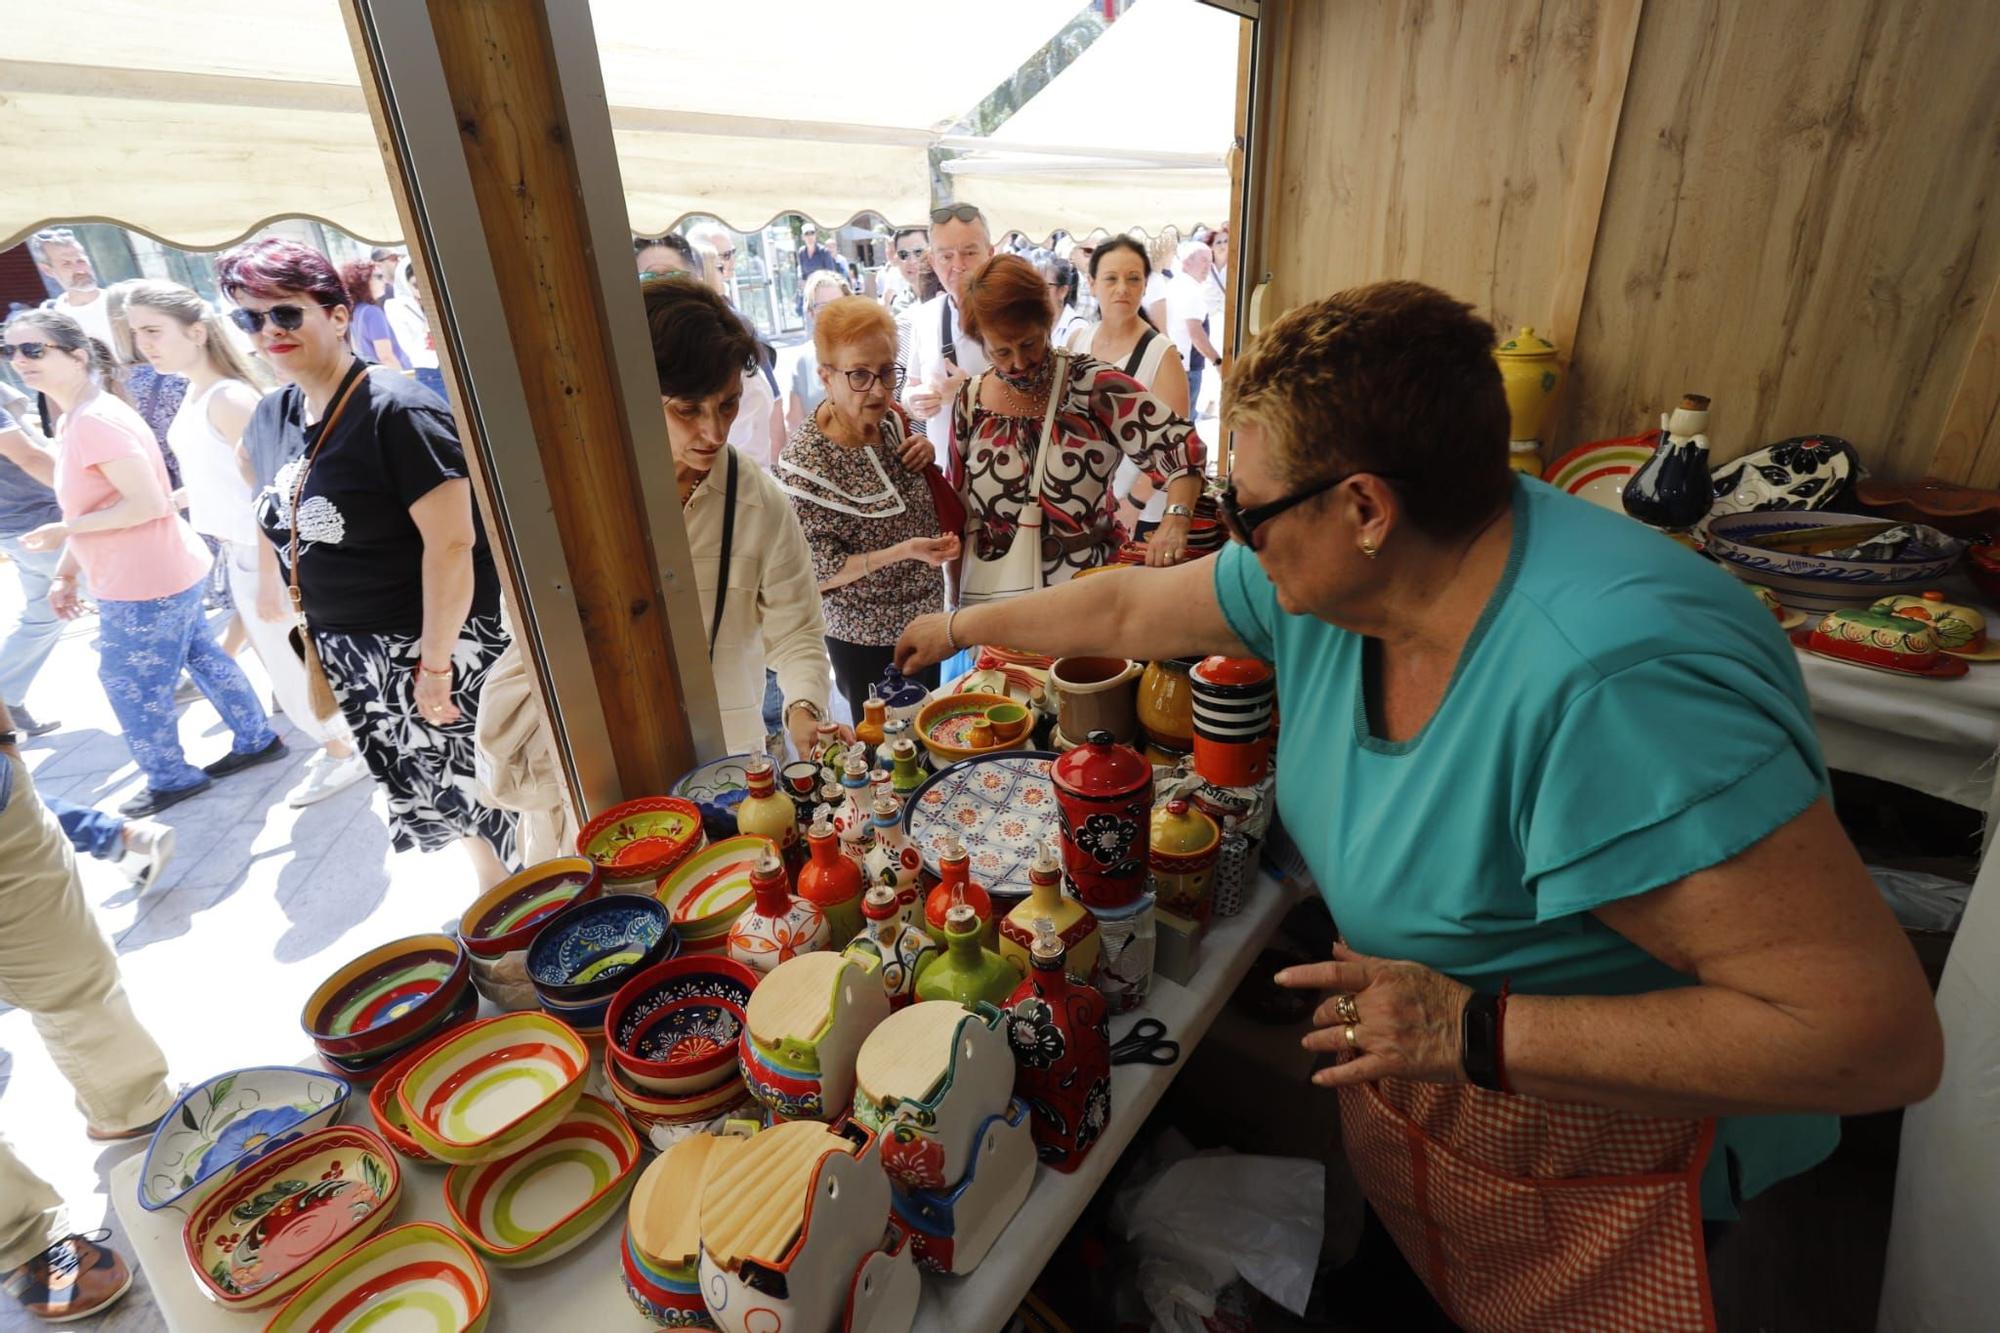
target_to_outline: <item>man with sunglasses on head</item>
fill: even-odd
[[[910,342],[902,390],[902,404],[928,437],[939,466],[948,468],[951,455],[952,401],[970,377],[987,368],[988,361],[979,343],[964,336],[959,305],[967,278],[994,254],[988,223],[976,205],[955,204],[932,211],[930,263],[944,290],[933,298],[912,308],[909,314]]]
[[[87,334],[104,343],[118,360],[123,361],[122,340],[114,335],[107,292],[99,286],[93,266],[79,238],[68,228],[49,228],[32,234],[28,246],[40,272],[62,292],[43,303],[44,308],[60,310],[81,324]]]

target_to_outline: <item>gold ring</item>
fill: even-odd
[[[1349,1024],[1345,1026],[1343,1034],[1345,1042],[1350,1050],[1359,1050],[1356,1032],[1355,1024]]]
[[[1347,1024],[1358,1024],[1361,1020],[1355,996],[1349,994],[1339,994],[1334,997],[1336,1013],[1341,1022]]]

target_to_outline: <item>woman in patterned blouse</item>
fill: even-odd
[[[958,534],[942,534],[924,469],[931,459],[930,447],[893,403],[896,339],[895,321],[878,302],[849,295],[819,307],[813,322],[818,375],[826,395],[794,432],[782,452],[773,477],[788,496],[809,545],[822,596],[828,649],[836,681],[858,721],[871,683],[880,680],[903,628],[918,615],[943,609],[943,582],[938,567],[959,557]],[[934,688],[937,668],[921,678]]]
[[[1061,394],[1050,432],[1052,448],[1039,501],[1043,507],[1043,584],[1066,583],[1078,570],[1109,563],[1127,535],[1117,520],[1110,483],[1122,459],[1130,458],[1169,494],[1168,514],[1147,541],[1147,564],[1170,565],[1185,560],[1192,509],[1201,494],[1203,447],[1190,422],[1133,378],[1082,353],[1059,353],[1050,339],[1054,313],[1043,279],[1025,259],[1004,254],[989,261],[967,281],[963,331],[982,345],[993,369],[969,383],[955,405],[953,476],[968,509],[966,540],[982,559],[997,560],[1011,547],[1031,487],[1049,394]]]

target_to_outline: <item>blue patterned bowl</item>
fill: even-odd
[[[747,767],[755,756],[737,753],[701,765],[685,774],[673,786],[669,794],[695,803],[700,810],[704,827],[711,839],[731,836],[737,833],[736,808],[748,794]]]
[[[1936,584],[1964,552],[1965,543],[1938,533],[1928,553],[1894,560],[1848,560],[1819,555],[1770,550],[1754,544],[1757,539],[1806,528],[1879,522],[1879,516],[1845,514],[1829,511],[1751,511],[1717,517],[1709,526],[1705,549],[1729,572],[1744,581],[1770,588],[1785,606],[1803,611],[1824,613],[1843,608],[1870,605],[1881,597],[1917,593]]]
[[[680,940],[670,923],[667,908],[655,899],[622,894],[573,904],[550,918],[528,949],[528,974],[543,1005],[575,1024],[585,1020],[578,1008],[606,1004],[627,977],[675,956]]]
[[[138,1201],[147,1212],[171,1207],[190,1212],[244,1167],[281,1146],[335,1122],[352,1090],[347,1080],[318,1070],[286,1067],[252,1067],[226,1072],[186,1090],[168,1111],[152,1135],[140,1169]]]
[[[611,1058],[638,1087],[657,1093],[683,1096],[717,1085],[734,1073],[745,1004],[760,978],[743,964],[715,955],[689,955],[661,964],[631,978],[611,1002],[604,1027]],[[666,1015],[672,1012],[671,1032],[685,1034],[701,1028],[696,1044],[704,1038],[721,1041],[721,1050],[698,1051],[685,1041],[680,1044],[678,1061],[657,1058],[669,1044]]]

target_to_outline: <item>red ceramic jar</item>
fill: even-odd
[[[1194,699],[1193,753],[1195,770],[1209,782],[1221,787],[1253,787],[1262,781],[1269,769],[1270,733],[1276,686],[1270,666],[1256,659],[1210,656],[1189,671]]]
[[[1145,890],[1153,784],[1153,767],[1134,749],[1117,743],[1108,731],[1092,731],[1085,741],[1059,758],[1050,768],[1060,808],[1064,869],[1077,898],[1092,909],[1122,907],[1137,901]]]

